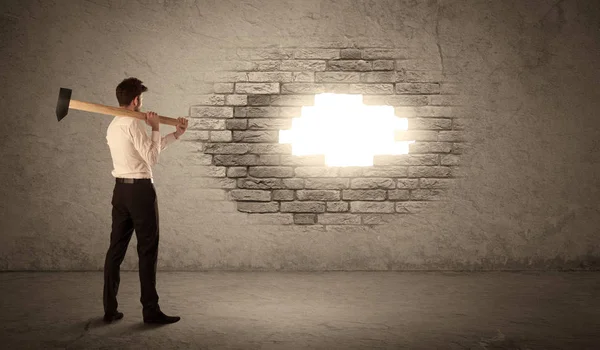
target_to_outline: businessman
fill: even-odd
[[[138,242],[137,247],[139,262],[139,274],[141,289],[142,312],[144,323],[153,323],[166,324],[178,322],[181,317],[164,315],[159,306],[159,298],[156,288],[156,274],[159,239],[159,216],[157,199],[151,167],[158,163],[160,154],[166,147],[177,140],[185,133],[188,123],[187,119],[179,117],[176,131],[161,138],[159,118],[155,112],[146,112],[145,123],[152,128],[151,137],[146,132],[144,121],[136,118],[115,116],[108,128],[106,138],[110,150],[114,168],[112,174],[116,179],[112,200],[112,230],[104,267],[104,288],[103,293],[104,321],[108,323],[123,318],[123,313],[118,311],[117,295],[120,281],[120,268],[134,229]],[[120,107],[139,112],[143,102],[143,95],[148,89],[139,79],[131,77],[122,81],[116,88],[116,96]]]

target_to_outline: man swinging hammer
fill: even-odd
[[[120,280],[120,268],[134,229],[138,240],[137,249],[139,260],[139,274],[141,289],[141,303],[143,307],[143,319],[145,323],[169,324],[180,320],[179,316],[167,316],[161,310],[158,303],[159,298],[156,289],[157,258],[159,239],[159,216],[156,192],[154,187],[151,167],[159,161],[160,152],[183,135],[188,127],[187,119],[179,117],[176,131],[161,138],[159,116],[153,112],[147,112],[145,121],[153,130],[150,138],[141,119],[115,116],[108,128],[106,139],[110,150],[114,168],[112,174],[116,179],[112,200],[112,230],[104,267],[104,288],[103,293],[104,321],[109,323],[122,318],[124,314],[117,310],[118,305],[117,296]],[[140,80],[132,77],[122,81],[116,88],[116,94],[120,107],[139,112],[142,106],[143,98],[142,94],[148,90]]]

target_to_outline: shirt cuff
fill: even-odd
[[[160,143],[161,141],[161,135],[159,131],[152,131],[152,141]]]

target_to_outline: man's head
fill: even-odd
[[[143,85],[139,79],[131,77],[124,80],[117,86],[116,91],[116,96],[120,106],[122,107],[131,109],[139,112],[142,105],[143,99],[142,93],[148,91],[147,87]]]

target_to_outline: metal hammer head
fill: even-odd
[[[57,102],[56,113],[58,121],[60,122],[68,113],[71,98],[72,90],[70,89],[64,88],[60,88],[59,96]]]

